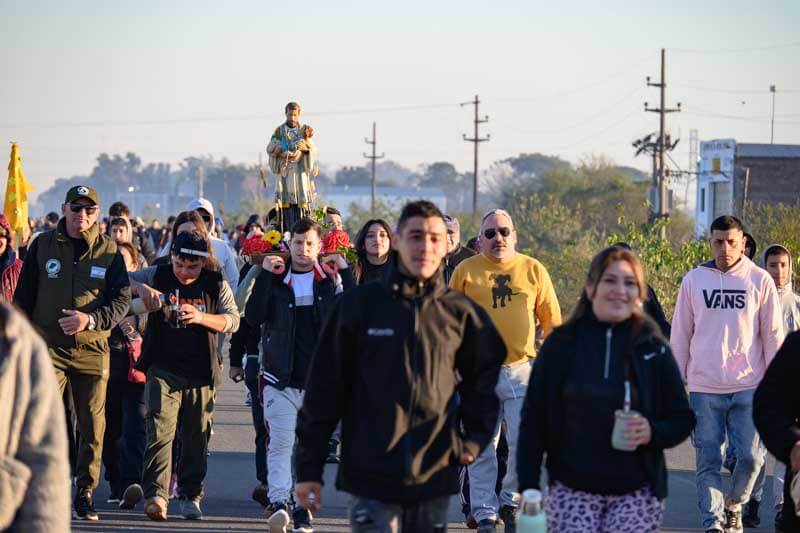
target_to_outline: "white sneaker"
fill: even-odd
[[[181,501],[181,513],[186,520],[202,520],[203,514],[200,508],[200,498],[195,498],[193,499],[185,499]]]

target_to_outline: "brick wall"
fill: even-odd
[[[745,172],[743,167],[750,167],[748,194],[748,205],[759,203],[774,204],[778,203],[795,204],[800,200],[800,158],[756,158],[740,157],[735,160],[736,169],[733,206],[735,212],[741,212],[745,178]]]

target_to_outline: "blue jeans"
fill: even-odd
[[[732,476],[732,487],[727,497],[737,504],[746,503],[749,499],[759,470],[765,458],[761,446],[752,418],[752,404],[754,389],[730,394],[690,393],[690,403],[698,420],[693,435],[693,441],[696,451],[696,481],[703,529],[707,529],[716,527],[721,529],[725,522],[721,470],[723,459],[723,446],[727,435],[736,456],[736,463]]]

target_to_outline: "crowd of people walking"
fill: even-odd
[[[269,532],[314,532],[314,515],[321,509],[324,465],[338,462],[336,487],[352,496],[349,518],[353,532],[446,532],[450,497],[460,492],[465,524],[481,533],[516,533],[523,491],[541,491],[550,532],[656,532],[662,524],[669,479],[664,451],[690,438],[696,453],[696,488],[703,531],[734,533],[759,524],[768,451],[775,456],[776,529],[798,532],[800,449],[800,390],[793,384],[800,362],[800,297],[792,291],[792,252],[781,244],[769,245],[755,263],[756,242],[736,216],[715,219],[708,236],[712,259],[685,273],[670,324],[634,250],[622,243],[599,250],[589,266],[579,300],[565,319],[546,265],[518,250],[515,224],[508,212],[495,208],[483,215],[474,247],[463,245],[459,221],[425,200],[407,203],[396,221],[369,219],[350,243],[339,210],[327,208],[324,221],[300,217],[284,236],[274,211],[226,233],[209,200],[198,197],[163,225],[154,220],[149,229],[118,201],[103,219],[97,193],[87,185],[67,190],[60,214],[50,213],[39,231],[19,242],[2,215],[0,221],[0,530],[27,532],[70,531],[68,494],[72,493],[72,519],[99,520],[93,498],[104,470],[111,502],[128,511],[141,506],[150,521],[167,521],[169,500],[177,499],[184,519],[201,520],[216,393],[226,374],[223,352],[229,353],[227,376],[246,390],[254,430],[253,499],[263,507]],[[724,490],[722,468],[731,471],[730,489]]]

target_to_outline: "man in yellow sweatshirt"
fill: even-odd
[[[508,469],[503,479],[499,502],[495,490],[498,466],[496,452],[500,434],[499,423],[491,444],[469,468],[471,511],[481,533],[493,533],[498,517],[504,519],[506,533],[516,532],[514,513],[519,503],[516,469],[516,448],[521,409],[525,396],[535,353],[534,344],[537,320],[544,336],[561,323],[560,307],[548,272],[539,261],[516,251],[517,235],[510,215],[505,210],[493,209],[482,217],[479,238],[480,255],[464,260],[456,269],[450,281],[451,287],[464,293],[479,304],[487,311],[506,344],[507,355],[495,390],[501,402],[501,421],[505,421],[509,451]]]

